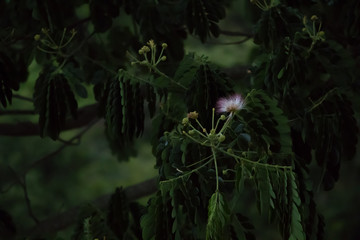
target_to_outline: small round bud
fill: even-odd
[[[156,46],[154,42],[155,41],[151,39],[151,41],[150,39],[147,43],[148,46],[150,46],[150,48],[155,48]]]
[[[302,27],[302,31],[305,32],[306,30],[305,26],[303,29]]]
[[[318,18],[316,15],[312,15],[311,17],[311,21],[315,21],[319,19]]]
[[[221,115],[220,118],[220,120],[226,120],[226,116],[225,115]]]
[[[195,111],[188,113],[187,116],[188,118],[193,119],[197,119],[199,114]]]
[[[206,128],[203,128],[202,130],[205,134],[207,132]]]
[[[166,61],[167,57],[166,56],[162,56],[161,59],[161,61]]]
[[[221,134],[218,136],[218,141],[221,142],[222,142],[226,139],[225,135]]]
[[[188,133],[190,135],[194,135],[195,134],[195,130],[189,130]]]
[[[48,29],[44,28],[42,28],[41,31],[43,34],[46,34],[50,31]]]
[[[35,42],[36,41],[39,41],[41,37],[39,34],[36,34],[34,37]]]
[[[166,49],[168,47],[167,43],[162,43],[162,48]]]
[[[318,36],[323,37],[325,36],[325,32],[323,31],[319,31],[318,34]]]
[[[77,32],[74,28],[70,30],[70,33],[73,35],[77,34]]]
[[[230,148],[228,148],[227,151],[228,153],[233,154],[233,150]]]
[[[187,118],[183,118],[182,121],[183,126],[184,125],[187,125],[189,122],[189,118],[185,117]]]
[[[210,132],[210,134],[215,134],[215,129],[211,129]]]

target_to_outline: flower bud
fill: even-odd
[[[218,136],[218,141],[221,142],[222,142],[226,139],[225,135],[221,134]]]
[[[34,37],[35,42],[36,41],[39,41],[41,37],[39,34],[36,34]]]
[[[226,116],[225,115],[221,115],[220,118],[220,120],[225,120],[226,118]]]
[[[199,114],[195,111],[188,113],[187,116],[188,118],[193,119],[197,119]]]
[[[167,43],[162,43],[162,48],[166,49],[168,47]]]
[[[319,19],[318,18],[316,15],[312,15],[311,17],[311,21],[315,21]]]
[[[161,59],[161,61],[166,61],[167,57],[166,56],[162,56]]]
[[[318,34],[320,37],[324,37],[325,36],[325,32],[323,31],[319,31]]]
[[[194,135],[195,134],[195,130],[189,130],[188,133],[190,135]]]
[[[182,121],[183,126],[184,125],[187,125],[189,122],[189,118],[185,117],[187,118],[183,118]]]

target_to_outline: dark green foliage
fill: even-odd
[[[207,0],[209,1],[199,0],[200,1],[194,0],[188,0],[188,3],[186,11],[186,21],[189,32],[199,36],[201,41],[205,42],[207,38],[212,36],[217,37],[219,36],[220,32],[219,26],[216,24],[225,17],[225,1]]]
[[[107,224],[118,239],[123,239],[124,235],[127,230],[129,226],[129,208],[127,200],[123,190],[118,188],[117,188],[115,192],[110,199],[108,211],[109,211],[107,218]]]
[[[215,107],[217,100],[221,97],[223,97],[231,93],[232,83],[228,77],[214,66],[206,62],[206,59],[201,59],[202,62],[198,65],[195,73],[194,70],[193,65],[189,65],[187,72],[182,73],[177,72],[177,75],[181,75],[185,79],[190,81],[188,89],[189,89],[186,95],[186,101],[188,112],[197,110],[199,113],[199,117],[200,121],[205,122],[204,127],[208,128],[210,127],[211,113],[212,115],[211,109]],[[182,63],[187,64],[183,61]],[[179,70],[182,71],[181,67]]]
[[[256,239],[252,231],[254,228],[254,226],[250,223],[248,218],[240,214],[232,215],[231,226],[232,224],[231,231],[232,239],[237,239],[254,240]]]
[[[272,8],[267,11],[263,11],[260,19],[257,24],[257,31],[254,40],[255,43],[263,45],[267,51],[271,51],[277,48],[282,39],[282,38],[292,36],[299,27],[303,27],[301,25],[300,14],[294,9],[283,5],[279,5],[279,6]]]
[[[66,122],[67,116],[70,115],[75,119],[77,116],[77,102],[65,76],[59,73],[43,72],[39,76],[36,82],[34,94],[34,103],[35,109],[39,114],[39,124],[41,131],[41,137],[50,136],[53,140],[57,139]]]
[[[132,83],[130,78],[124,73],[120,72],[118,77],[111,80],[107,83],[106,90],[107,94],[106,99],[106,113],[105,117],[107,126],[107,134],[111,140],[116,142],[119,149],[127,145],[128,143],[133,141],[134,137],[138,137],[142,134],[144,127],[144,97],[141,93],[139,83]]]
[[[111,240],[116,240],[118,239],[113,233],[107,223],[106,217],[104,213],[100,210],[91,205],[87,205],[82,208],[78,220],[78,222],[71,240],[92,240],[96,238],[101,239],[105,238]]]
[[[105,2],[98,0],[91,0],[89,1],[91,16],[91,21],[92,21],[94,25],[95,31],[100,32],[104,32],[109,29],[112,25],[112,18],[113,18],[119,15],[120,8],[119,3],[119,1],[109,1]]]
[[[144,240],[153,238],[161,240],[162,239],[173,239],[171,231],[171,223],[168,221],[171,220],[171,216],[167,207],[168,202],[164,200],[159,191],[154,198],[152,198],[150,203],[148,207],[148,212],[141,218],[142,236]]]
[[[111,198],[108,209],[103,211],[89,205],[83,209],[73,235],[73,240],[116,239],[241,239],[252,240],[261,229],[256,226],[252,206],[257,206],[259,215],[278,227],[281,239],[300,240],[320,240],[326,237],[323,218],[317,209],[317,190],[331,190],[338,180],[341,163],[354,157],[357,151],[360,78],[359,63],[360,18],[359,1],[314,0],[302,1],[247,1],[247,4],[259,3],[265,7],[254,14],[255,7],[241,11],[250,14],[254,25],[235,24],[236,31],[252,29],[246,33],[231,33],[249,36],[253,34],[258,54],[251,66],[251,81],[247,84],[242,83],[248,79],[231,79],[205,57],[190,53],[184,56],[184,41],[189,33],[204,43],[210,38],[230,32],[220,28],[220,20],[224,18],[230,0],[173,0],[72,1],[29,0],[25,1],[0,1],[0,101],[3,108],[11,104],[13,94],[28,77],[27,70],[31,63],[42,70],[36,81],[33,96],[35,109],[39,117],[40,136],[56,140],[65,128],[69,116],[76,120],[78,105],[74,95],[89,99],[88,87],[93,88],[98,107],[99,117],[105,118],[105,132],[111,151],[124,161],[138,152],[134,141],[144,133],[147,110],[150,116],[153,153],[159,173],[158,189],[146,208],[127,200],[123,189],[117,189]],[[219,98],[230,96],[236,89],[245,97],[245,106],[239,111],[220,113],[212,112]],[[10,214],[0,211],[0,236],[12,237],[15,231]],[[187,117],[187,112],[198,112],[198,117]],[[235,15],[234,22],[245,17]],[[158,46],[151,48],[150,39]]]
[[[0,102],[3,107],[6,108],[8,103],[11,104],[12,100],[12,91],[15,90],[15,91],[19,89],[20,83],[25,81],[27,76],[27,70],[23,59],[16,59],[19,61],[15,64],[13,59],[12,59],[4,52],[0,52]]]

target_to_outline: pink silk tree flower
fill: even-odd
[[[240,94],[235,94],[225,98],[221,98],[217,101],[216,105],[216,109],[218,113],[222,113],[227,112],[231,114],[243,108],[245,104],[245,100],[243,98]]]

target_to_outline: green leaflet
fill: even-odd
[[[301,240],[305,239],[305,236],[304,231],[302,225],[302,218],[300,214],[299,210],[301,206],[301,202],[300,198],[298,194],[297,183],[296,185],[295,174],[292,172],[290,172],[290,176],[291,192],[291,205],[290,203],[291,209],[291,219],[290,236],[289,240]]]
[[[159,191],[151,200],[148,208],[148,212],[142,216],[140,222],[142,230],[142,238],[145,240],[162,239],[166,240],[170,238],[167,237],[172,235],[172,221],[170,224],[168,217],[169,212],[167,206],[164,202],[165,202]]]
[[[221,193],[217,191],[217,192],[213,193],[209,201],[208,210],[208,220],[206,230],[206,238],[207,240],[214,239],[214,240],[221,239],[225,227],[229,222],[230,213],[227,205],[226,201]]]
[[[134,137],[138,137],[142,134],[144,127],[144,97],[140,91],[140,85],[137,83],[131,83],[131,79],[123,72],[119,72],[118,78],[114,78],[108,82],[106,87],[108,93],[106,102],[105,117],[107,128],[107,133],[110,139],[112,139],[120,144],[120,147],[125,145],[126,142],[131,142]]]
[[[93,240],[97,238],[101,239],[105,238],[111,240],[116,240],[118,239],[113,233],[107,224],[106,217],[104,213],[98,209],[93,206],[89,204],[83,207],[80,212],[79,217],[72,239],[77,240]]]
[[[44,73],[40,74],[35,84],[34,101],[35,110],[39,113],[40,136],[43,137],[48,136],[55,140],[57,139],[60,133],[65,126],[67,116],[70,115],[75,119],[77,115],[77,102],[66,78],[61,74]]]
[[[278,102],[274,99],[270,98],[264,91],[253,89],[247,96],[245,100],[246,104],[245,112],[239,115],[239,116],[245,120],[246,124],[246,128],[253,140],[258,142],[256,143],[262,147],[261,151],[267,152],[271,151],[277,153],[292,154],[292,142],[290,132],[290,128],[288,124],[288,120],[281,109],[277,106]]]

